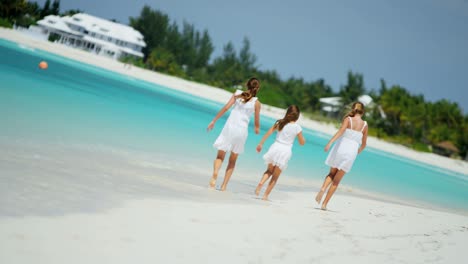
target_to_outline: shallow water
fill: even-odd
[[[7,141],[35,142],[45,147],[49,144],[91,146],[105,146],[137,153],[142,152],[157,156],[167,161],[176,160],[181,164],[208,174],[216,151],[211,146],[221,130],[227,115],[221,118],[212,132],[206,133],[206,126],[220,108],[220,104],[81,63],[48,53],[0,40],[0,140]],[[468,176],[403,158],[368,147],[358,158],[351,172],[345,176],[342,182],[346,189],[357,193],[363,191],[437,207],[468,210]],[[321,182],[328,169],[324,164],[326,156],[322,149],[329,138],[318,132],[304,129],[307,145],[302,147],[297,144],[293,148],[294,153],[288,168],[281,177],[309,180],[315,183]],[[256,182],[265,168],[261,156],[255,152],[255,147],[262,135],[272,125],[273,120],[262,117],[262,133],[256,136],[251,129],[244,154],[240,156],[233,180],[239,174]],[[36,67],[41,60],[46,60],[50,66],[46,71]],[[272,142],[272,136],[265,146]]]

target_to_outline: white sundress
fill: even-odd
[[[255,102],[257,101],[257,97],[253,97],[247,102],[245,104],[241,98],[236,99],[234,106],[220,134],[216,140],[213,145],[216,149],[221,150],[227,152],[231,151],[237,154],[240,154],[244,152],[244,147],[248,134],[248,127],[251,115],[255,112]],[[241,90],[237,90],[234,94],[236,96],[241,94],[243,92]]]
[[[276,140],[270,147],[266,154],[262,157],[264,158],[266,164],[271,164],[278,167],[282,170],[286,169],[289,161],[292,155],[292,148],[295,138],[302,130],[301,126],[295,123],[289,123],[284,126],[282,130],[277,132]]]
[[[352,130],[352,121],[351,117],[348,117],[350,122],[350,128],[347,128],[341,137],[337,140],[335,144],[332,148],[325,162],[325,164],[331,167],[348,172],[350,171],[357,156],[359,147],[362,141],[363,132],[362,132],[367,125],[367,123],[365,120],[361,131]]]

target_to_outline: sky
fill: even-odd
[[[78,9],[90,14],[128,24],[130,17],[137,17],[145,4],[169,15],[170,19],[181,24],[184,21],[194,24],[196,29],[201,31],[207,29],[213,41],[215,48],[212,58],[221,54],[223,47],[228,41],[232,41],[237,50],[241,49],[243,37],[248,37],[251,43],[251,50],[258,58],[257,66],[264,70],[276,70],[284,80],[290,77],[301,77],[308,81],[316,80],[322,78],[337,91],[346,83],[347,72],[351,71],[364,74],[365,88],[379,90],[380,80],[384,79],[388,85],[401,85],[413,94],[422,94],[426,100],[435,101],[445,98],[453,102],[457,102],[466,114],[468,110],[468,0],[286,0],[131,0],[61,0],[61,10]],[[37,1],[42,6],[45,0]]]

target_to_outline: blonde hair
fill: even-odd
[[[283,119],[281,119],[277,120],[274,126],[274,128],[277,128],[280,132],[284,127],[284,126],[292,121],[297,121],[299,117],[300,113],[300,111],[299,107],[295,105],[290,105],[292,106],[289,106]]]
[[[357,114],[363,115],[365,112],[364,104],[360,102],[354,102],[352,105],[350,112],[347,113],[345,117],[353,117]]]
[[[239,98],[243,98],[241,99],[245,102],[244,103],[248,102],[251,98],[255,97],[257,93],[260,88],[260,84],[259,80],[255,77],[253,77],[249,79],[246,84],[247,90],[242,92],[241,94],[236,97]]]

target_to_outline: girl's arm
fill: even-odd
[[[305,143],[305,137],[304,139],[302,131],[297,134],[298,141],[300,145],[304,145]]]
[[[333,143],[335,141],[343,134],[348,126],[349,122],[349,119],[347,118],[345,118],[342,123],[342,124],[340,128],[336,133],[330,140],[325,147],[324,150],[327,152]]]
[[[262,147],[264,143],[271,134],[276,130],[276,126],[274,124],[266,133],[262,138],[260,142],[257,146],[256,148],[257,152],[261,152],[262,148]]]
[[[258,99],[255,103],[255,123],[254,121],[255,129],[255,134],[259,134],[260,130],[260,112],[261,104]]]
[[[358,154],[359,154],[363,151],[366,146],[368,131],[368,126],[366,126],[363,131],[362,134],[363,132],[362,142],[360,148],[359,147]]]
[[[223,106],[217,114],[209,124],[207,128],[207,131],[209,131],[213,129],[216,122],[225,112],[229,110],[230,107],[234,104],[236,99],[235,95],[232,95],[232,96],[228,102]]]

